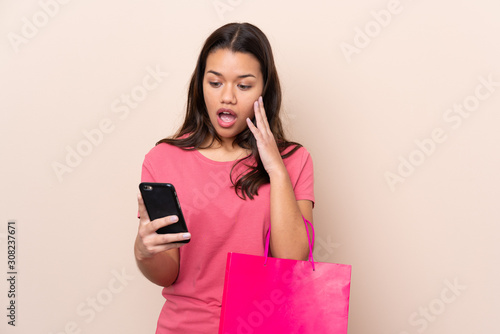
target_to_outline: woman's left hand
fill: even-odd
[[[256,125],[253,124],[251,120],[247,118],[247,124],[256,139],[259,155],[265,169],[270,176],[273,173],[282,170],[284,167],[283,161],[274,137],[269,125],[263,103],[262,97],[259,97],[258,101],[255,101],[254,106]]]

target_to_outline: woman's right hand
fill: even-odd
[[[169,216],[150,221],[149,217],[141,195],[139,192],[138,197],[139,216],[140,214],[139,226],[135,246],[135,257],[140,261],[151,258],[157,254],[171,249],[178,248],[186,244],[179,242],[191,238],[190,233],[164,234],[157,234],[156,231],[160,228],[174,223],[178,221],[178,216]]]

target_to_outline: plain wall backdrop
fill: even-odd
[[[153,333],[163,301],[160,288],[147,281],[137,269],[132,251],[138,223],[136,198],[142,161],[157,140],[174,133],[183,119],[188,83],[203,42],[213,30],[228,22],[252,22],[268,35],[273,47],[284,94],[284,120],[290,138],[303,144],[312,154],[315,167],[316,204],[314,213],[317,236],[315,255],[318,261],[352,264],[352,275],[349,334],[495,333],[500,330],[496,316],[500,306],[499,270],[500,130],[500,83],[499,2],[490,0],[436,1],[385,0],[343,1],[265,1],[261,0],[133,1],[0,0],[0,146],[1,158],[0,247],[0,333]],[[8,298],[8,221],[16,221],[16,298]],[[11,299],[16,301],[16,327],[7,324]]]

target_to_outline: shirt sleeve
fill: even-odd
[[[301,148],[290,157],[291,159],[294,155],[298,155],[290,165],[289,169],[291,180],[293,184],[296,200],[310,200],[313,204],[313,208],[315,203],[314,190],[314,177],[313,162],[310,154],[305,148]]]
[[[154,171],[151,164],[150,160],[150,154],[148,153],[145,157],[142,166],[141,178],[141,182],[155,182]]]

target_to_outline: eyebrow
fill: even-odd
[[[217,76],[223,77],[221,76],[224,76],[220,73],[212,70],[208,70],[210,71],[207,71],[207,73],[211,73]],[[238,76],[238,78],[242,78],[251,77],[257,78],[252,74],[246,74]]]

